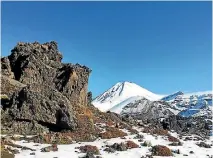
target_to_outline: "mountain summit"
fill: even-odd
[[[205,115],[209,115],[211,113],[212,103],[212,91],[189,93],[184,94],[183,92],[179,91],[169,95],[161,95],[153,93],[142,87],[134,83],[130,82],[119,82],[93,100],[92,104],[100,110],[104,112],[109,111],[114,112],[120,114],[126,112],[129,106],[130,110],[136,107],[138,107],[134,110],[138,109],[137,113],[143,111],[141,108],[142,105],[144,110],[147,109],[149,105],[144,104],[144,99],[146,103],[146,100],[150,101],[150,105],[166,105],[164,106],[160,106],[165,108],[164,110],[168,109],[176,115],[180,115],[185,117]],[[139,104],[139,103],[143,102],[143,105]]]
[[[123,108],[123,105],[125,106],[127,103],[140,98],[143,97],[147,99],[152,101],[161,99],[164,96],[155,94],[140,86],[134,83],[124,81],[126,82],[119,82],[99,96],[93,100],[92,104],[96,107],[100,109],[102,111],[107,111],[116,106],[117,108],[116,112]],[[120,104],[123,102],[124,103],[125,101],[125,104],[124,104]],[[119,103],[119,108],[118,106]]]

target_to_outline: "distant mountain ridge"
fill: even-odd
[[[152,105],[159,106],[155,103],[158,101],[163,105],[165,101],[168,105],[166,104],[167,109],[170,109],[170,112],[176,115],[180,115],[185,117],[196,116],[200,116],[209,115],[212,111],[212,91],[189,93],[184,94],[183,92],[179,91],[169,95],[162,95],[153,93],[146,89],[134,83],[130,82],[119,82],[92,101],[93,105],[98,108],[102,111],[111,111],[117,113],[124,113],[124,111],[128,111],[126,106],[133,105],[135,108],[136,104],[141,105],[139,103],[143,102],[144,99],[150,101],[148,105]],[[145,109],[140,107],[140,110]],[[138,111],[139,114],[143,111]],[[144,102],[143,105],[145,106]]]
[[[168,101],[176,98],[177,96],[182,95],[183,95],[183,92],[179,91],[175,93],[162,98],[161,100]]]

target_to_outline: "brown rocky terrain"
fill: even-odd
[[[37,42],[31,43],[24,43],[20,42],[11,50],[11,54],[9,56],[1,58],[1,78],[2,82],[1,89],[1,133],[12,133],[28,135],[39,134],[47,141],[51,142],[60,139],[61,143],[69,143],[74,140],[78,141],[93,140],[101,135],[102,130],[96,124],[101,123],[108,127],[110,122],[111,130],[118,131],[117,134],[109,135],[106,137],[117,137],[127,135],[115,128],[119,124],[120,127],[132,130],[128,124],[123,122],[120,117],[112,113],[103,113],[91,105],[92,93],[87,91],[89,75],[92,71],[88,67],[77,64],[65,63],[61,62],[63,57],[61,53],[59,52],[57,43],[53,41],[42,44]],[[43,140],[37,139],[39,141]]]

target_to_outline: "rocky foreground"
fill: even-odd
[[[194,135],[180,135],[174,132],[169,132],[165,130],[159,129],[147,128],[142,128],[134,127],[135,131],[137,131],[137,134],[133,134],[123,129],[119,130],[123,131],[123,136],[118,137],[118,135],[114,138],[106,137],[105,139],[99,138],[92,142],[79,142],[73,141],[68,144],[48,143],[42,143],[41,139],[42,140],[48,139],[45,137],[39,136],[21,136],[17,135],[9,136],[4,136],[2,139],[2,157],[9,158],[13,158],[14,156],[17,158],[24,158],[22,157],[31,158],[37,157],[42,158],[71,158],[69,157],[78,158],[117,158],[115,157],[124,158],[129,158],[133,157],[135,158],[174,157],[185,158],[183,157],[196,158],[212,158],[213,156],[211,153],[212,149],[213,141],[209,139],[208,140],[198,136]],[[106,126],[103,124],[95,124],[100,128]],[[4,156],[5,153],[10,154],[10,156]],[[112,125],[111,128],[117,128]]]
[[[18,43],[12,50],[9,56],[1,58],[1,153],[3,158],[18,157],[52,157],[64,158],[73,157],[86,157],[90,158],[97,157],[136,157],[140,158],[144,157],[161,156],[187,156],[210,157],[209,152],[212,147],[212,143],[209,138],[208,129],[203,128],[204,123],[191,130],[181,122],[173,119],[172,124],[167,125],[167,122],[162,123],[157,120],[148,120],[139,122],[131,117],[108,112],[108,113],[101,112],[91,104],[92,97],[92,93],[87,91],[88,81],[91,71],[88,67],[77,64],[66,63],[62,63],[62,55],[58,49],[57,43],[52,41],[47,43],[41,44],[37,42],[31,43]]]

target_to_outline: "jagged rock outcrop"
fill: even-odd
[[[10,62],[10,68],[14,75],[14,79],[24,84],[28,84],[37,83],[41,85],[49,85],[55,88],[68,98],[68,99],[74,103],[86,105],[87,96],[86,98],[87,91],[88,77],[91,70],[85,66],[82,66],[78,64],[75,65],[71,64],[65,64],[61,63],[62,57],[61,53],[58,50],[57,43],[53,42],[42,44],[36,43],[20,43],[12,50],[12,54],[8,58]]]
[[[41,131],[70,129],[71,131],[77,127],[75,113],[73,109],[77,106],[87,106],[87,94],[88,80],[91,70],[85,66],[82,66],[78,64],[65,64],[61,62],[62,58],[62,54],[58,50],[57,42],[52,41],[47,43],[41,44],[37,42],[31,43],[25,43],[19,42],[12,51],[10,56],[1,58],[1,76],[2,84],[1,89],[2,93],[8,95],[10,101],[6,105],[2,104],[2,115],[1,119],[2,123],[2,129],[5,129],[6,131],[29,134],[38,132],[39,129]]]

